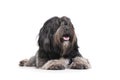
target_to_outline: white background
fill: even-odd
[[[119,0],[37,0],[5,0],[1,0],[0,3],[0,80],[120,80],[120,27],[120,4]],[[40,29],[46,20],[54,16],[66,16],[70,17],[75,29],[78,39],[78,43],[80,47],[80,51],[84,57],[88,58],[92,66],[92,69],[86,70],[68,70],[70,69],[59,71],[49,71],[32,68],[25,68],[27,67],[22,68],[18,66],[19,61],[25,58],[29,58],[34,55],[38,48],[37,43],[38,34]]]

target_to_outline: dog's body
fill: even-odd
[[[77,43],[77,39],[76,34],[75,34],[73,25],[70,20],[70,19],[64,16],[65,17],[58,18],[60,17],[54,17],[46,21],[44,25],[41,29],[39,35],[38,43],[39,47],[39,49],[36,54],[36,55],[32,57],[28,60],[24,60],[20,61],[20,66],[34,66],[38,68],[46,69],[51,70],[58,70],[67,68],[76,69],[87,69],[91,66],[90,65],[87,59],[83,58],[81,54],[79,52]]]

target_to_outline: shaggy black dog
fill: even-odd
[[[87,59],[83,58],[81,54],[79,52],[77,42],[77,38],[74,29],[73,25],[68,17],[62,16],[64,17],[58,18],[60,17],[54,17],[46,21],[41,29],[39,33],[39,37],[38,41],[39,49],[36,54],[36,55],[32,57],[28,60],[24,60],[20,61],[20,66],[36,66],[34,67],[50,70],[59,70],[67,68],[76,69],[86,69],[90,68],[90,65]]]

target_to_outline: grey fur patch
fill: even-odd
[[[19,66],[25,66],[25,65],[28,61],[29,60],[25,59],[19,62]]]
[[[36,68],[39,68],[43,66],[47,61],[46,59],[39,58],[38,52],[35,57],[37,58],[35,58],[36,60]]]
[[[75,57],[73,60],[73,61],[69,67],[69,68],[74,69],[87,69],[91,68],[90,64],[88,60],[82,57]]]
[[[66,68],[69,63],[69,60],[68,59],[64,59],[62,58],[58,60],[51,60],[47,62],[47,63],[43,65],[42,69],[49,70],[61,70]]]
[[[29,66],[30,67],[35,66],[35,56],[31,57],[28,61],[28,59],[25,59],[19,62],[19,66]]]
[[[70,42],[68,41],[64,41],[62,45],[63,47],[63,51],[62,55],[65,55],[67,50],[70,45]]]

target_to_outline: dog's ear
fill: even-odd
[[[50,51],[50,41],[49,36],[50,32],[49,28],[43,29],[43,27],[40,31],[39,35],[38,44],[40,49],[42,49],[47,52]]]
[[[61,20],[57,17],[54,17],[50,19],[45,22],[39,33],[39,37],[38,42],[39,48],[42,49],[47,52],[50,52],[50,48],[53,41],[53,36],[59,26],[59,20]]]

